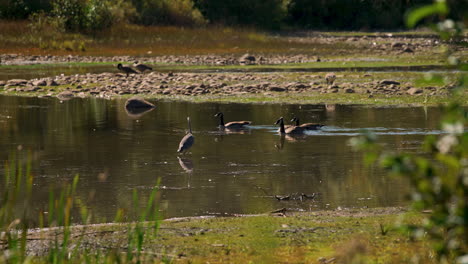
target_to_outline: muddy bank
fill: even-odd
[[[388,79],[373,80],[372,74],[345,76],[336,73],[336,79],[332,83],[325,81],[325,74],[295,74],[297,75],[275,73],[164,73],[151,72],[147,74],[131,74],[127,77],[121,73],[109,73],[76,75],[68,76],[62,75],[48,78],[27,80],[21,79],[16,79],[5,81],[0,81],[0,88],[6,93],[17,94],[26,93],[41,96],[56,96],[60,98],[86,97],[91,96],[109,98],[126,95],[139,95],[145,97],[168,96],[199,96],[204,95],[223,96],[256,95],[295,94],[327,94],[331,93],[358,94],[364,94],[370,97],[377,95],[389,95],[393,96],[406,95],[420,96],[425,95],[447,95],[453,86],[435,87],[414,87],[412,83]]]
[[[417,55],[430,55],[439,52],[434,49],[446,45],[439,40],[429,37],[415,38],[389,35],[379,36],[331,36],[316,34],[306,35],[300,34],[296,36],[272,36],[273,39],[281,38],[290,43],[309,44],[313,47],[318,47],[306,51],[291,47],[288,51],[279,51],[275,54],[252,51],[248,55],[254,56],[254,60],[246,60],[246,54],[240,53],[223,54],[177,55],[158,55],[151,52],[137,56],[83,56],[72,53],[68,55],[39,55],[17,54],[0,54],[0,62],[4,65],[18,65],[78,62],[88,63],[111,62],[129,62],[138,61],[151,64],[209,65],[240,65],[244,64],[267,65],[272,65],[290,63],[302,63],[322,61],[341,61],[352,60],[356,57],[365,57],[363,59],[376,60],[375,57],[384,56]],[[468,49],[462,46],[453,45],[452,50],[464,52]],[[335,57],[348,56],[339,59]]]

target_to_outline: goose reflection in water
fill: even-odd
[[[192,160],[188,158],[184,157],[182,157],[178,156],[177,159],[178,157],[179,164],[184,171],[188,173],[189,173],[193,172],[194,166]]]
[[[148,108],[144,109],[144,108],[133,109],[129,109],[125,108],[126,114],[130,117],[135,119],[139,119],[140,118],[147,113],[148,113],[154,110],[154,108]]]
[[[177,159],[178,157],[179,164],[184,171],[188,174],[187,185],[187,189],[191,188],[191,177],[194,167],[192,160],[188,158],[178,156]]]
[[[280,141],[274,144],[274,147],[279,150],[281,150],[283,149],[285,140],[287,140],[289,142],[297,142],[304,141],[307,137],[307,135],[301,134],[280,134]]]

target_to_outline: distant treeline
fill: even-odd
[[[33,18],[46,17],[66,30],[73,31],[100,30],[111,26],[116,23],[125,22],[146,25],[166,25],[197,26],[207,24],[219,24],[233,26],[238,25],[274,29],[285,27],[337,30],[382,29],[395,29],[404,28],[404,17],[407,11],[416,7],[432,3],[434,0],[0,0],[0,19],[24,19],[29,18],[34,14]],[[468,0],[447,0],[450,7],[450,17],[456,20],[466,20],[468,16]]]

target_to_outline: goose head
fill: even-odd
[[[280,117],[275,123],[275,125],[279,125],[278,124],[284,123],[283,118],[284,117]]]

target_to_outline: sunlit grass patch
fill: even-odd
[[[296,52],[316,54],[318,50],[322,52],[331,52],[344,49],[350,49],[354,46],[346,43],[338,43],[332,47],[325,43],[305,43],[287,38],[275,37],[265,32],[247,28],[228,28],[217,26],[211,26],[195,28],[189,28],[166,26],[141,26],[125,24],[117,25],[108,30],[95,35],[88,35],[64,33],[52,30],[31,30],[27,22],[5,21],[0,21],[0,52],[6,53],[52,54],[61,55],[67,54],[100,55],[136,55],[140,56],[159,55],[230,54],[240,54],[248,52],[263,53],[287,53]]]

